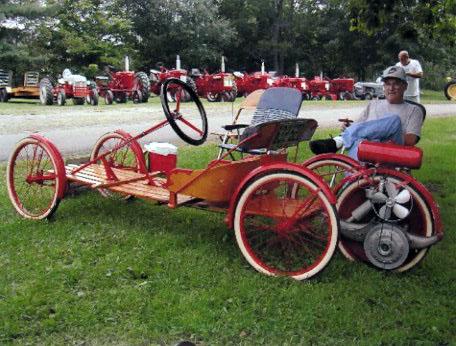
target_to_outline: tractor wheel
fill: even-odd
[[[207,100],[210,102],[220,102],[221,98],[221,95],[217,93],[208,92],[206,96]]]
[[[104,95],[105,104],[107,105],[111,105],[113,103],[114,97],[113,92],[111,90],[107,90],[105,96]]]
[[[148,102],[148,101],[150,94],[150,81],[148,76],[143,72],[137,72],[135,76],[138,81],[140,86],[140,90],[142,97],[140,102]]]
[[[51,81],[47,76],[40,81],[40,100],[41,104],[46,105],[52,105],[53,103],[53,85]]]
[[[444,91],[445,95],[448,100],[452,100],[455,101],[456,99],[456,79],[455,79],[446,84]]]
[[[57,96],[57,104],[60,106],[64,106],[66,102],[66,96],[64,91],[60,91]]]
[[[344,100],[352,100],[354,99],[354,95],[353,94],[349,92],[345,92],[344,95]]]
[[[322,100],[321,99],[321,97],[317,95],[313,96],[312,96],[311,100],[316,101]]]
[[[84,105],[85,101],[85,99],[84,98],[80,98],[74,97],[73,100],[73,104],[76,105]]]
[[[93,106],[97,106],[99,102],[99,95],[97,90],[96,89],[92,89],[90,94],[89,95],[89,103]]]
[[[141,91],[139,90],[137,90],[133,92],[132,97],[132,101],[136,104],[141,103],[139,102],[143,102],[142,99],[143,101],[143,96]]]
[[[368,92],[368,93],[365,94],[364,97],[365,100],[371,100],[373,99],[373,95],[372,94]]]
[[[231,96],[229,102],[234,102],[237,97],[238,93],[238,89],[236,83],[237,82],[233,82],[233,84],[232,88],[230,92]]]
[[[8,102],[9,98],[7,91],[5,88],[1,88],[3,89],[0,89],[0,102]]]

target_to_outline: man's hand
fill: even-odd
[[[343,119],[338,119],[338,121],[342,123],[341,126],[342,131],[343,131],[353,123],[353,120],[346,118],[341,118]]]
[[[405,146],[414,146],[417,142],[419,137],[414,134],[405,134],[404,143]]]

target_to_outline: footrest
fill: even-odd
[[[103,165],[91,164],[75,174],[71,173],[80,166],[71,164],[65,166],[67,180],[90,186],[95,189],[102,187],[112,191],[141,198],[148,199],[164,203],[168,203],[170,199],[170,192],[166,189],[158,185],[165,183],[166,179],[157,177],[153,178],[155,185],[150,185],[148,177],[143,174],[126,170],[113,168],[114,173],[120,180],[113,185],[105,187],[102,185],[114,183],[108,180]],[[193,197],[179,194],[177,197],[177,205],[190,201]]]

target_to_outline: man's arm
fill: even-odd
[[[410,72],[405,74],[414,78],[422,78],[423,76],[423,72],[416,72],[414,73]]]

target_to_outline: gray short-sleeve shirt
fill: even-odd
[[[400,104],[391,104],[385,99],[381,100],[372,100],[360,115],[359,119],[355,122],[361,122],[379,119],[387,116],[398,115],[401,121],[402,129],[404,136],[407,134],[413,134],[420,137],[421,133],[421,129],[423,122],[423,114],[421,109],[417,106],[409,103],[404,102]]]

